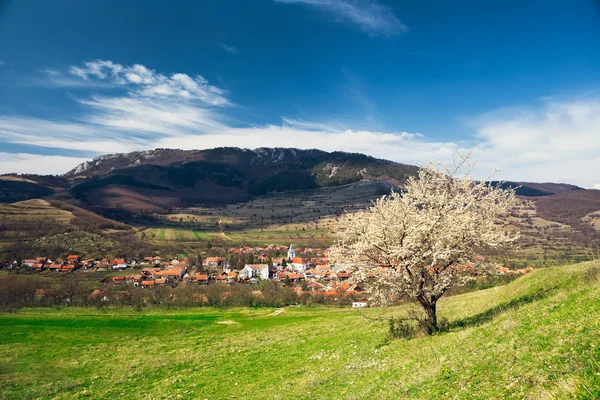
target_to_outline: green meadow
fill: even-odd
[[[439,314],[450,321],[450,330],[429,337],[387,340],[387,317],[404,315],[410,306],[360,311],[346,308],[290,307],[280,310],[261,308],[216,309],[212,308],[135,310],[123,308],[97,309],[92,308],[26,309],[0,315],[0,399],[78,399],[82,398],[173,399],[371,399],[600,399],[600,263],[584,263],[537,270],[506,285],[446,298],[439,303]]]

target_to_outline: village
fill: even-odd
[[[20,261],[20,266],[42,273],[69,274],[75,272],[107,272],[99,283],[105,285],[127,285],[147,289],[163,286],[175,287],[188,284],[206,285],[217,284],[231,285],[236,284],[256,284],[262,281],[272,280],[293,289],[299,296],[303,293],[318,293],[333,299],[345,298],[359,300],[353,302],[353,307],[366,307],[368,302],[361,298],[362,286],[349,282],[353,273],[344,266],[333,266],[329,264],[328,249],[308,248],[301,249],[293,247],[271,245],[264,247],[245,246],[238,248],[230,248],[226,254],[221,256],[208,256],[194,260],[187,257],[164,258],[160,256],[147,256],[140,260],[127,260],[122,258],[108,259],[92,259],[73,254],[63,260],[59,259],[53,260],[41,256]],[[239,260],[253,260],[241,266]]]
[[[58,259],[54,260],[41,256],[12,263],[42,274],[64,274],[94,272],[104,273],[99,281],[99,285],[120,287],[127,286],[148,289],[163,287],[175,288],[184,285],[207,285],[218,284],[225,285],[244,284],[258,287],[261,282],[272,281],[294,290],[298,296],[305,294],[320,295],[325,298],[334,301],[342,300],[356,308],[368,306],[363,286],[352,281],[352,271],[345,265],[330,265],[327,249],[317,248],[296,248],[292,245],[288,246],[269,245],[265,247],[243,246],[239,248],[229,248],[226,254],[201,257],[175,257],[147,256],[140,260],[119,258],[109,259],[90,259],[74,254],[70,255],[64,260]],[[514,270],[507,267],[500,267],[497,272],[501,275],[520,275],[528,273],[531,269],[522,269]],[[254,290],[253,295],[261,296],[260,290]]]

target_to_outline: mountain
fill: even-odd
[[[408,177],[417,173],[418,167],[374,158],[360,154],[279,148],[261,148],[253,150],[234,148],[218,148],[204,151],[196,150],[190,151],[166,149],[102,156],[78,166],[64,176],[75,183],[71,190],[75,198],[90,206],[116,208],[132,212],[150,211],[157,212],[183,206],[225,204],[241,202],[269,193],[278,193],[343,185],[366,180],[386,181],[391,187],[401,185]]]
[[[527,197],[536,197],[549,196],[583,190],[583,189],[577,186],[568,184],[558,183],[544,183],[522,182],[513,182],[509,181],[501,182],[492,180],[491,185],[499,185],[504,189],[515,189],[517,195]]]
[[[339,215],[368,207],[372,201],[403,185],[407,178],[418,174],[418,167],[374,158],[361,154],[285,148],[261,148],[253,150],[234,148],[189,151],[165,149],[101,156],[80,165],[61,176],[25,175],[11,174],[0,176],[0,210],[0,248],[19,243],[25,248],[16,248],[14,254],[29,251],[32,242],[43,247],[52,242],[59,249],[65,231],[75,241],[68,243],[69,248],[91,248],[138,249],[165,241],[205,238],[233,241],[273,242],[281,238],[308,243],[326,240]],[[522,202],[511,215],[511,222],[523,235],[523,247],[532,258],[551,251],[577,254],[600,243],[600,192],[562,183],[492,182],[516,190]]]

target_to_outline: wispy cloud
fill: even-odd
[[[234,46],[229,45],[225,44],[221,44],[220,47],[226,52],[232,54],[237,54],[239,53],[238,49]]]
[[[275,2],[291,4],[300,4],[312,7],[320,10],[330,15],[335,21],[347,23],[351,24],[357,27],[362,31],[372,36],[393,36],[401,34],[408,30],[407,26],[400,22],[400,21],[389,7],[380,4],[375,0],[274,0]]]
[[[467,127],[472,133],[464,141],[446,140],[433,140],[426,135],[401,131],[352,129],[348,124],[296,119],[283,117],[278,124],[233,126],[227,116],[228,106],[232,104],[225,91],[211,85],[203,78],[190,78],[201,90],[192,89],[187,97],[176,93],[183,88],[180,80],[160,74],[146,67],[115,67],[114,63],[97,62],[91,66],[82,66],[71,78],[84,82],[112,82],[115,86],[110,90],[94,87],[95,94],[74,99],[82,108],[83,114],[55,120],[42,119],[25,116],[0,116],[0,142],[90,152],[98,154],[124,152],[160,147],[188,149],[202,149],[223,146],[235,146],[248,148],[275,147],[317,148],[329,151],[357,152],[405,163],[421,164],[431,160],[450,162],[455,150],[474,149],[481,176],[495,168],[503,170],[498,178],[509,180],[560,181],[591,187],[600,183],[596,172],[600,169],[600,98],[556,100],[546,99],[531,108],[510,108],[495,110],[468,120]],[[66,171],[81,162],[80,158],[0,154],[0,173],[17,172],[57,173]],[[155,87],[162,84],[173,85],[172,90],[157,95]],[[129,79],[126,74],[136,70],[140,78]],[[57,71],[60,76],[71,75],[62,71]]]
[[[69,71],[72,75],[80,78],[84,82],[107,82],[117,85],[131,88],[132,94],[147,97],[164,97],[179,98],[191,100],[199,100],[206,104],[213,106],[224,106],[229,104],[224,90],[209,84],[207,80],[201,76],[191,77],[184,73],[175,73],[170,76],[166,76],[139,64],[135,64],[131,66],[125,66],[105,60],[97,60],[95,61],[87,62],[82,66],[70,66]]]

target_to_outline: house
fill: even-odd
[[[206,257],[202,262],[202,266],[208,268],[216,268],[220,266],[224,261],[225,259],[222,257]]]
[[[368,307],[368,305],[367,301],[363,300],[359,301],[356,301],[352,303],[352,307],[355,308],[361,308]]]
[[[53,271],[60,271],[62,268],[62,263],[55,261],[54,263],[50,264],[49,269]]]
[[[165,278],[157,278],[157,280],[156,278],[154,282],[155,284],[156,285],[163,285],[167,283],[167,279]]]
[[[155,282],[152,280],[145,280],[141,281],[141,286],[145,288],[146,287],[154,286]]]
[[[111,261],[112,269],[126,269],[128,266],[124,259],[114,259]]]
[[[338,280],[342,280],[340,281],[346,280],[350,277],[351,273],[349,272],[344,271],[340,271],[336,273]]]
[[[196,280],[198,284],[208,284],[209,278],[207,274],[197,274],[196,276]]]
[[[43,263],[37,262],[39,263],[35,263],[31,266],[34,270],[41,271],[44,265]]]
[[[298,272],[302,273],[306,270],[307,266],[307,264],[304,259],[297,257],[295,257],[291,259],[290,268],[295,271]]]
[[[127,277],[125,276],[113,276],[112,279],[113,282],[123,282],[127,280]]]
[[[310,290],[314,292],[315,291],[322,291],[326,290],[326,287],[323,285],[317,282],[308,282],[307,285]]]
[[[38,262],[34,259],[25,259],[27,260],[22,260],[21,265],[22,265],[26,266],[31,267]]]
[[[228,273],[227,274],[227,283],[232,283],[238,280],[238,275],[236,271],[232,271]]]
[[[239,275],[241,279],[248,279],[257,278],[263,280],[269,280],[269,268],[267,264],[246,264],[242,270],[241,270]]]
[[[288,279],[293,282],[299,282],[305,279],[305,277],[303,274],[295,273],[291,273],[287,275],[287,277]]]
[[[150,257],[145,257],[144,260],[149,263],[156,265],[158,265],[162,262],[162,258],[159,256],[152,256]]]
[[[276,273],[276,279],[280,281],[284,281],[286,278],[288,274],[286,271],[280,271]]]
[[[280,257],[276,258],[272,258],[271,260],[274,268],[275,266],[278,270],[282,268],[282,266],[281,268],[284,259],[283,257]]]
[[[68,265],[63,265],[61,268],[61,272],[70,272],[75,269],[75,266],[71,264],[66,264]]]
[[[77,263],[79,260],[79,256],[77,255],[69,255],[67,258],[67,262],[70,263]]]
[[[154,273],[155,276],[159,276],[167,278],[176,279],[181,279],[185,273],[185,269],[176,268],[172,268],[163,271],[159,271]]]

